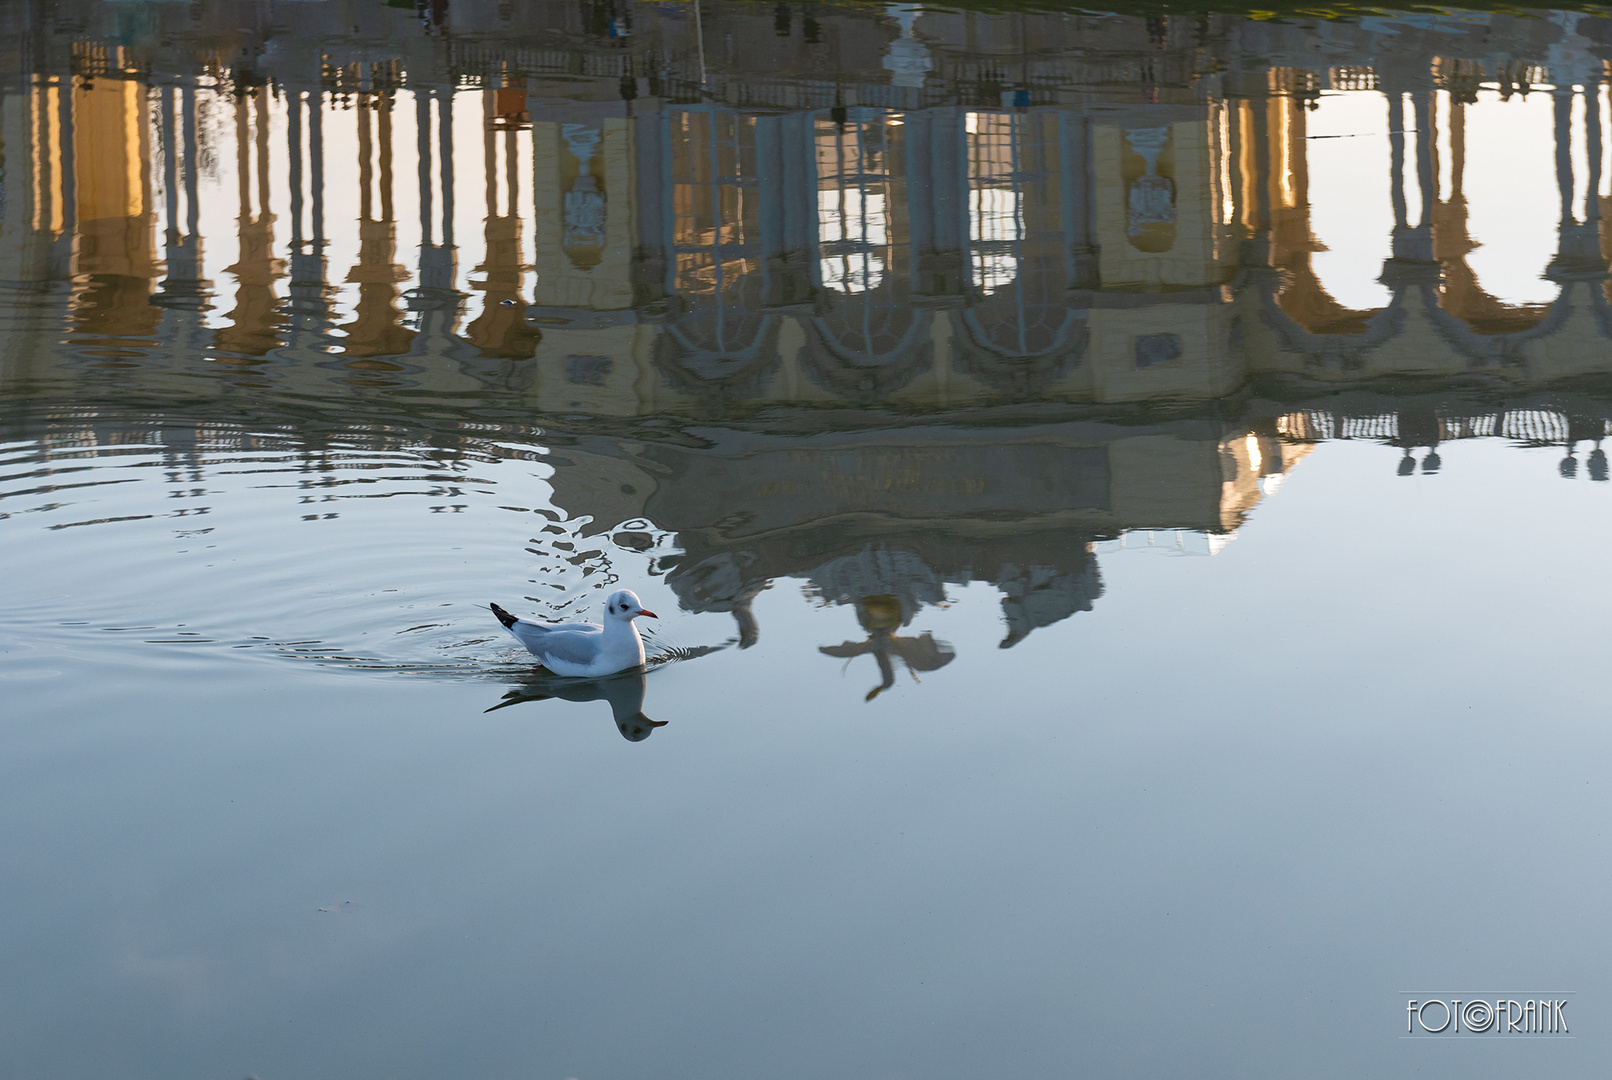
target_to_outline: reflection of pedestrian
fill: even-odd
[[[1609,479],[1607,454],[1598,445],[1589,456],[1587,464],[1588,477],[1593,481],[1605,482]]]
[[[848,641],[840,645],[819,647],[823,654],[849,660],[861,655],[872,654],[878,665],[883,681],[865,695],[868,702],[895,684],[895,659],[903,662],[916,679],[917,673],[937,670],[955,658],[954,651],[927,632],[917,637],[897,637],[894,632],[902,626],[901,603],[895,596],[873,595],[856,601],[858,621],[870,636],[866,642]]]
[[[1559,464],[1559,472],[1563,479],[1572,479],[1576,477],[1577,469],[1577,462],[1574,454],[1576,444],[1569,444],[1567,454]]]

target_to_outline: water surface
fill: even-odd
[[[6,9],[0,283],[0,547],[8,573],[0,628],[1,1064],[6,1075],[495,1077],[1140,1075],[1592,1076],[1607,1068],[1608,733],[1601,719],[1612,333],[1602,226],[1612,22],[1577,12],[1255,17],[687,4],[194,4],[90,1]],[[590,618],[618,586],[656,610],[649,671],[599,686],[547,680],[489,615],[489,601],[541,619]],[[1570,1037],[1402,1039],[1406,997],[1571,993]]]

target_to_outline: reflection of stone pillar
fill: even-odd
[[[292,185],[297,194],[293,201],[293,215],[296,219],[291,252],[289,294],[286,306],[292,325],[299,329],[321,331],[328,326],[332,294],[324,252],[323,185],[322,92],[316,89],[307,93],[295,92],[288,96],[289,111],[295,125],[291,126],[293,149],[291,160]],[[311,240],[304,240],[301,228],[302,165],[300,119],[305,105],[308,113],[308,133]]]
[[[542,334],[526,323],[526,301],[521,294],[525,268],[521,247],[521,220],[519,216],[519,172],[515,158],[516,131],[496,124],[499,91],[483,91],[486,120],[484,127],[485,194],[487,209],[485,230],[486,260],[475,269],[484,275],[482,283],[473,283],[470,288],[484,291],[483,312],[466,327],[466,337],[488,357],[507,359],[525,359],[534,355]],[[505,201],[500,214],[499,187],[499,136],[503,139]]]
[[[1559,282],[1602,278],[1606,276],[1608,264],[1600,253],[1598,221],[1592,220],[1581,222],[1575,217],[1573,204],[1574,182],[1571,153],[1572,145],[1571,119],[1573,92],[1569,86],[1552,91],[1554,111],[1555,161],[1560,204],[1560,218],[1558,251],[1546,270],[1546,277]],[[1586,99],[1598,95],[1598,86],[1586,86]],[[1599,112],[1597,107],[1593,113],[1598,140]],[[1597,190],[1591,185],[1588,198],[1593,201]],[[1586,121],[1593,115],[1587,104]]]
[[[908,148],[908,172],[909,214],[913,264],[912,301],[915,305],[947,308],[965,305],[969,276],[966,242],[968,235],[968,148],[961,109],[946,107],[906,113],[905,135]]]
[[[193,86],[186,85],[177,95],[172,85],[162,90],[162,115],[160,133],[163,153],[166,223],[164,256],[166,275],[153,302],[162,306],[198,309],[207,306],[211,283],[202,278],[201,244],[196,166],[197,135]],[[179,204],[181,192],[184,196],[187,213],[185,228],[180,227]],[[176,117],[176,98],[183,102],[183,120]]]
[[[360,160],[359,258],[346,280],[359,286],[354,318],[343,326],[348,338],[343,353],[355,359],[346,365],[357,370],[398,371],[399,365],[375,358],[406,353],[416,333],[401,325],[398,283],[408,277],[405,268],[396,263],[395,220],[393,216],[390,92],[361,95],[358,108],[358,145]],[[379,214],[375,213],[373,188],[379,186]]]
[[[283,344],[278,333],[280,318],[274,284],[284,273],[284,263],[274,256],[274,215],[269,211],[268,139],[270,126],[267,89],[261,86],[236,98],[236,119],[238,207],[238,260],[224,271],[236,277],[235,307],[225,316],[229,323],[215,333],[215,345],[223,351],[257,357]],[[253,207],[255,186],[257,207]]]
[[[427,320],[435,332],[449,332],[457,317],[461,295],[456,289],[456,252],[453,242],[452,210],[453,206],[451,91],[429,91],[422,87],[415,91],[416,104],[419,210],[421,237],[419,286],[407,296],[410,311],[450,314],[449,322],[440,326],[441,319]],[[431,137],[431,101],[437,99],[443,204],[441,223],[442,243],[436,243],[437,223],[433,193],[433,166],[435,158]]]
[[[1429,102],[1432,91],[1419,89],[1413,93],[1417,137],[1417,171],[1422,207],[1419,222],[1414,226],[1409,223],[1405,183],[1405,122],[1403,94],[1397,91],[1388,92],[1391,184],[1391,193],[1395,222],[1391,235],[1391,256],[1385,262],[1379,281],[1393,290],[1414,285],[1437,286],[1443,271],[1433,257],[1431,213],[1436,197],[1431,160],[1431,146],[1434,140]]]

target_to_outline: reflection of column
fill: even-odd
[[[484,292],[483,312],[466,327],[466,337],[488,357],[523,360],[534,355],[542,334],[526,324],[527,306],[521,294],[525,268],[521,247],[521,220],[519,216],[519,174],[516,154],[518,122],[500,123],[510,114],[499,106],[513,100],[505,90],[483,91],[485,195],[487,209],[485,229],[486,259],[475,271],[484,275],[484,281],[471,283],[471,289]],[[500,214],[499,183],[499,138],[503,141],[504,186],[505,198]],[[524,90],[520,97],[524,116]]]
[[[1571,118],[1574,92],[1565,86],[1552,92],[1554,112],[1555,161],[1560,205],[1560,218],[1558,250],[1546,271],[1546,277],[1559,282],[1605,277],[1608,266],[1599,249],[1598,222],[1592,219],[1581,222],[1575,217],[1573,204],[1574,182],[1572,163],[1572,135]],[[1598,95],[1599,86],[1591,83],[1585,87],[1587,123],[1593,116],[1597,143],[1599,138],[1599,108],[1590,109],[1587,100]],[[1592,183],[1587,197],[1593,201],[1597,190]],[[1595,184],[1599,181],[1597,160],[1595,171]]]
[[[1405,168],[1405,127],[1404,92],[1385,91],[1388,98],[1391,159],[1391,194],[1395,218],[1389,259],[1385,261],[1380,281],[1392,289],[1415,285],[1436,286],[1440,281],[1441,269],[1433,257],[1431,217],[1437,194],[1431,147],[1436,140],[1431,105],[1432,90],[1420,89],[1411,93],[1417,144],[1416,172],[1422,210],[1415,226],[1408,221]]]
[[[210,283],[202,279],[201,239],[199,226],[194,87],[187,85],[177,92],[172,85],[163,88],[160,133],[164,171],[166,229],[164,238],[166,275],[153,302],[166,307],[203,308],[210,293]],[[187,212],[185,227],[181,229],[179,205],[182,192]],[[183,118],[176,117],[176,97],[182,102]]]
[[[359,260],[345,280],[358,286],[358,297],[353,320],[343,325],[348,339],[343,353],[354,358],[347,366],[360,371],[400,371],[400,365],[376,358],[407,353],[415,332],[401,325],[398,283],[408,277],[404,268],[395,262],[396,248],[391,141],[391,96],[389,91],[360,94],[357,113],[360,178]],[[377,186],[379,211],[375,209]]]
[[[287,95],[289,115],[288,126],[291,144],[290,169],[291,173],[293,228],[291,256],[291,277],[287,310],[293,325],[302,330],[321,331],[328,327],[333,290],[328,281],[328,270],[324,252],[323,185],[322,91],[316,89],[308,92],[294,92]],[[311,239],[305,239],[302,229],[303,212],[302,137],[301,118],[305,107],[308,114],[308,149]]]
[[[421,235],[420,286],[409,295],[409,309],[432,314],[422,317],[422,330],[431,333],[451,334],[458,318],[461,295],[456,290],[456,250],[453,243],[452,92],[451,88],[434,90],[416,89],[418,179]],[[437,222],[434,213],[433,184],[433,146],[431,136],[431,101],[434,96],[438,104],[438,145],[440,149],[442,206],[441,223],[442,243],[436,243]]]
[[[235,108],[237,155],[238,219],[238,261],[225,270],[237,279],[235,306],[226,316],[228,324],[215,333],[215,347],[225,352],[258,357],[283,344],[279,334],[280,317],[273,283],[284,275],[284,262],[274,257],[274,216],[269,209],[268,144],[270,125],[268,92],[264,86],[237,95]],[[252,206],[255,186],[257,207]]]

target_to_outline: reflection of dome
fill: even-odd
[[[839,605],[852,604],[872,598],[900,609],[899,625],[907,625],[923,605],[939,605],[946,599],[944,578],[916,554],[898,549],[870,546],[855,554],[834,559],[811,571],[808,577],[808,591],[828,603]]]

